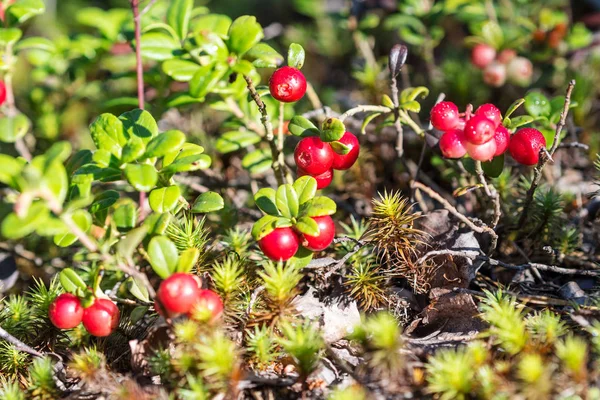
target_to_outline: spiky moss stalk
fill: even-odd
[[[288,322],[284,322],[279,326],[283,336],[277,341],[283,350],[292,357],[298,369],[300,381],[305,382],[307,378],[317,367],[323,353],[324,347],[324,342],[318,329],[311,321],[306,321],[295,325]]]
[[[516,302],[516,299],[500,290],[496,293],[486,292],[486,297],[481,304],[480,308],[482,312],[481,317],[483,320],[490,324],[489,334],[495,338],[497,344],[510,354],[514,355],[523,350],[528,343],[529,337],[524,320],[525,313],[524,306]]]
[[[272,363],[278,355],[276,342],[272,331],[265,326],[259,327],[255,326],[253,330],[247,330],[246,348],[250,363],[260,370],[264,369]]]
[[[369,227],[364,238],[375,246],[375,250],[384,267],[385,273],[405,278],[417,293],[422,293],[428,290],[433,271],[430,264],[417,265],[415,262],[417,258],[417,248],[425,243],[425,233],[413,226],[415,222],[421,215],[412,212],[408,199],[402,197],[399,192],[384,193],[380,200],[373,199],[373,213],[369,221]]]
[[[387,302],[386,293],[384,289],[386,278],[381,272],[380,267],[374,264],[363,262],[355,262],[351,268],[349,274],[345,276],[344,284],[346,287],[346,292],[359,303],[362,309],[369,310],[377,309]]]

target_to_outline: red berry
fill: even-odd
[[[327,171],[322,174],[316,175],[314,176],[309,174],[305,171],[300,168],[298,168],[298,175],[299,177],[307,175],[313,176],[317,182],[317,189],[320,190],[326,187],[332,182],[333,178],[333,169],[331,169]]]
[[[483,144],[475,144],[467,142],[465,145],[468,155],[473,159],[479,161],[487,161],[491,160],[494,156],[496,152],[496,144],[495,140],[491,140]]]
[[[497,62],[492,62],[484,69],[483,74],[483,81],[488,85],[494,87],[500,87],[504,85],[506,81],[507,69],[505,65]]]
[[[463,131],[456,129],[457,130],[446,131],[442,136],[439,141],[439,146],[442,153],[444,157],[449,158],[459,158],[463,157],[466,153],[466,149],[464,143]]]
[[[285,261],[294,256],[298,249],[300,244],[300,240],[294,230],[288,227],[283,228],[277,228],[263,238],[259,240],[259,246],[265,255],[272,260],[277,261]]]
[[[201,320],[216,320],[222,313],[224,308],[222,299],[218,294],[210,290],[201,290],[199,295],[198,300],[188,314],[188,317],[192,318],[199,316]]]
[[[294,152],[294,156],[297,166],[311,175],[320,175],[332,168],[334,157],[334,152],[329,143],[323,142],[318,136],[312,136],[302,139],[297,145]]]
[[[360,147],[359,142],[356,136],[349,132],[345,132],[343,136],[338,141],[350,148],[350,151],[344,155],[333,152],[333,162],[332,167],[336,170],[346,170],[350,168],[356,161],[359,155]]]
[[[157,292],[157,297],[166,312],[176,314],[189,312],[198,298],[200,291],[200,286],[201,282],[197,278],[190,274],[184,273],[175,273],[162,282]]]
[[[501,63],[506,64],[508,63],[517,56],[517,54],[515,50],[509,49],[505,49],[500,52],[497,58],[497,61]]]
[[[111,301],[107,299],[98,298],[90,307],[84,308],[82,321],[85,328],[92,336],[102,337],[110,335],[118,326],[120,313],[118,307]]]
[[[285,66],[275,71],[269,81],[269,87],[271,95],[277,100],[284,102],[295,102],[301,99],[305,94],[307,87],[307,83],[305,78],[301,71],[293,67]]]
[[[508,64],[507,71],[507,75],[509,80],[514,83],[521,86],[526,86],[530,84],[533,72],[533,66],[531,62],[527,58],[521,57],[516,57]]]
[[[456,128],[460,121],[459,115],[459,111],[456,105],[452,102],[445,101],[437,104],[432,108],[430,115],[431,124],[438,130],[446,131],[451,130]]]
[[[481,105],[475,112],[475,115],[481,115],[487,118],[494,123],[497,128],[502,122],[502,118],[500,110],[494,105],[489,103]]]
[[[335,226],[333,220],[330,216],[326,215],[326,216],[313,217],[313,219],[317,224],[319,228],[319,234],[316,236],[311,236],[303,233],[303,245],[308,249],[312,251],[319,251],[323,250],[329,246],[333,240],[335,235]]]
[[[546,147],[546,140],[541,132],[532,128],[525,128],[518,131],[510,138],[509,149],[512,157],[518,162],[525,165],[534,165],[538,163],[539,159],[539,153],[541,149]]]
[[[492,121],[485,117],[481,115],[475,115],[466,123],[464,131],[464,136],[467,141],[473,144],[481,144],[485,143],[489,141],[494,137],[496,125]]]
[[[78,297],[69,293],[63,293],[56,297],[49,307],[48,315],[50,320],[54,326],[60,329],[72,329],[81,323],[84,310]]]
[[[495,136],[494,134],[494,140],[496,144],[496,149],[495,156],[498,156],[504,153],[507,149],[509,145],[511,135],[509,131],[503,126],[501,125],[496,128]]]
[[[6,94],[7,96],[6,87],[4,81],[0,80],[0,105],[4,104],[6,100]]]
[[[496,50],[492,47],[486,44],[478,44],[472,49],[471,60],[473,65],[479,68],[484,68],[490,64],[494,60],[496,56]]]

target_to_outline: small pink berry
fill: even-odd
[[[493,104],[488,103],[482,105],[475,111],[475,115],[481,115],[487,118],[494,123],[497,128],[502,121],[502,116],[500,110]]]
[[[506,81],[507,70],[505,65],[498,62],[492,62],[484,69],[483,74],[483,81],[488,85],[494,87],[500,87],[504,85]]]
[[[465,146],[466,146],[467,152],[470,157],[475,160],[484,162],[489,161],[493,158],[496,152],[496,144],[495,140],[491,140],[483,144],[475,144],[467,142]]]
[[[483,115],[474,115],[466,124],[464,131],[464,136],[467,141],[476,144],[482,144],[487,142],[491,140],[495,133],[496,127],[494,123]]]
[[[489,65],[496,57],[496,50],[492,47],[486,44],[478,44],[472,49],[471,58],[472,64],[477,67],[482,69]]]
[[[456,128],[459,123],[459,111],[456,105],[453,102],[446,101],[436,104],[432,109],[430,115],[431,123],[435,128],[439,130],[446,131]]]
[[[439,146],[442,153],[444,157],[449,158],[460,158],[464,156],[467,151],[464,144],[464,138],[462,130],[455,129],[457,130],[446,131],[441,137],[439,141]]]

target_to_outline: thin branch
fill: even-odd
[[[549,160],[551,159],[559,144],[560,135],[565,125],[571,100],[571,95],[575,84],[575,80],[571,80],[567,88],[564,106],[560,116],[560,120],[556,128],[555,132],[553,145],[548,152],[540,151],[540,158],[538,164],[534,170],[534,177],[527,193],[523,208],[518,223],[518,227],[524,226],[527,221],[529,208],[530,208],[536,190],[541,180],[543,169]]]
[[[141,19],[150,9],[156,2],[158,0],[150,0],[150,2],[140,11],[138,16],[137,19],[141,20]],[[133,0],[135,1],[137,0]]]
[[[586,151],[589,150],[589,146],[586,144],[581,143],[577,142],[570,142],[568,143],[560,143],[558,147],[562,149],[563,148],[567,149],[572,148],[576,148],[586,150]]]
[[[390,113],[394,111],[390,108],[385,106],[367,105],[360,105],[348,110],[338,118],[343,122],[347,118],[354,115],[360,113],[369,112]]]
[[[492,229],[496,227],[500,219],[501,215],[501,207],[499,195],[495,188],[490,184],[486,181],[484,173],[482,167],[481,161],[475,161],[475,168],[479,181],[482,185],[487,196],[491,199],[494,204],[494,214],[493,219],[491,225]]]
[[[43,357],[44,355],[21,341],[15,337],[11,335],[5,330],[0,326],[0,338],[5,340],[15,346],[17,350],[24,352],[37,357]]]
[[[60,217],[61,221],[68,227],[72,234],[76,236],[83,246],[84,246],[91,252],[96,252],[98,249],[98,247],[94,240],[89,237],[71,218],[61,213]]]
[[[398,158],[402,157],[404,152],[403,143],[403,129],[402,124],[400,119],[399,106],[399,93],[397,80],[396,75],[392,72],[390,82],[390,88],[393,102],[394,106],[394,116],[395,114],[394,126],[397,134],[396,145],[396,150]]]
[[[480,233],[488,233],[491,237],[491,242],[488,254],[491,254],[495,249],[497,244],[498,236],[494,230],[485,224],[481,226],[477,225],[467,217],[458,211],[456,208],[440,195],[432,189],[419,182],[414,181],[413,186],[415,188],[421,190],[427,193],[430,197],[439,202],[452,214],[468,226],[474,231]]]

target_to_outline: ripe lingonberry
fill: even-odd
[[[335,226],[332,218],[329,215],[325,216],[313,217],[313,219],[317,224],[319,228],[319,234],[316,236],[311,236],[303,233],[303,245],[308,249],[314,251],[319,251],[323,250],[329,246],[333,240],[335,235]]]
[[[313,136],[302,139],[295,148],[294,155],[295,161],[297,166],[309,174],[314,175],[319,175],[324,173],[332,168],[334,157],[334,152],[329,143],[323,142],[318,136]]]
[[[277,100],[283,102],[295,102],[301,99],[305,94],[307,87],[307,83],[305,78],[301,71],[295,68],[287,66],[283,66],[274,72],[269,81],[269,87],[271,95]]]
[[[157,292],[157,298],[165,311],[172,314],[185,313],[189,312],[197,300],[201,289],[199,279],[190,274],[184,273],[175,273],[162,281]]]
[[[436,104],[432,109],[430,115],[431,124],[438,130],[446,131],[451,130],[456,128],[460,122],[459,111],[456,105],[453,102],[446,101]]]
[[[188,317],[203,321],[208,321],[215,320],[221,316],[224,307],[221,297],[213,291],[206,289],[200,291],[198,299],[188,314]]]
[[[509,149],[511,156],[518,162],[525,165],[534,165],[538,163],[540,150],[546,147],[546,140],[541,132],[532,128],[525,128],[518,131],[510,137]]]
[[[5,82],[1,80],[0,81],[0,105],[1,105],[5,103],[7,94]]]
[[[298,235],[289,226],[284,228],[277,228],[263,238],[259,240],[259,246],[265,255],[272,260],[277,261],[285,261],[293,257],[299,248],[300,242]]]
[[[526,58],[522,57],[516,57],[508,64],[507,71],[507,75],[509,80],[514,83],[521,86],[526,86],[530,84],[533,72],[533,66],[530,60]]]
[[[505,65],[498,62],[492,62],[484,69],[483,74],[483,81],[488,85],[494,87],[500,87],[504,85],[506,81],[507,73],[507,69]]]
[[[493,104],[488,103],[482,105],[475,111],[475,115],[481,115],[487,118],[494,123],[497,128],[502,122],[502,118],[500,110]]]
[[[446,131],[442,136],[439,141],[439,146],[442,153],[444,157],[449,158],[460,158],[464,156],[467,151],[464,145],[464,140],[463,131],[456,129],[457,130]]]
[[[467,141],[473,144],[483,144],[489,141],[494,137],[496,127],[494,123],[483,115],[475,115],[466,123],[464,131],[464,136]]]
[[[313,175],[309,174],[305,171],[300,168],[298,168],[298,175],[299,177],[307,175],[313,176],[313,177],[317,182],[317,189],[320,190],[326,187],[332,182],[334,173],[332,168],[329,170],[321,174],[317,175]]]
[[[358,157],[360,149],[360,145],[357,137],[349,132],[345,132],[343,136],[338,141],[350,148],[350,150],[346,155],[339,154],[334,151],[332,168],[336,170],[346,170],[353,166]]]
[[[486,44],[478,44],[472,49],[471,60],[473,65],[477,67],[482,69],[489,65],[496,57],[496,50],[492,47]]]
[[[81,305],[80,300],[77,296],[69,293],[63,293],[56,297],[54,301],[51,304],[48,311],[49,318],[54,326],[60,329],[72,329],[81,323],[84,309]]]
[[[510,132],[503,126],[501,125],[496,128],[496,131],[494,136],[494,140],[496,144],[496,151],[494,156],[498,156],[504,153],[507,149],[509,145],[510,139]]]
[[[491,160],[494,156],[496,152],[496,144],[495,140],[490,140],[483,144],[475,144],[468,142],[465,145],[468,155],[473,159],[479,161],[487,161]]]
[[[97,298],[91,306],[84,309],[82,321],[85,328],[92,336],[102,337],[110,335],[118,326],[120,313],[118,307],[110,300],[101,298]]]

